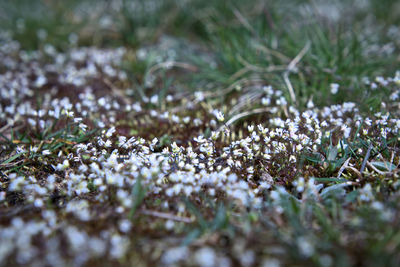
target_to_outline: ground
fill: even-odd
[[[153,1],[86,1],[5,1],[0,4],[0,119],[0,266],[61,266],[396,266],[400,264],[400,117],[400,27],[400,5],[395,1],[366,0],[362,1],[225,1],[175,0]]]

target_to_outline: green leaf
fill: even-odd
[[[390,172],[396,169],[396,165],[393,164],[386,161],[372,161],[371,164],[376,168],[383,171],[387,171]]]
[[[208,224],[206,220],[204,218],[199,210],[192,202],[187,199],[184,199],[184,202],[187,208],[191,213],[195,215],[201,228],[203,229],[207,229],[208,228]]]
[[[348,184],[340,183],[342,184],[337,184],[324,188],[321,192],[320,196],[325,199],[326,198],[330,196],[339,197],[343,196],[345,193],[344,187],[348,186]]]
[[[358,191],[356,190],[353,191],[347,194],[345,199],[347,203],[348,202],[353,202],[357,199],[358,195]]]
[[[20,154],[16,154],[9,158],[0,164],[7,164],[11,162],[20,156],[22,153],[18,153]]]
[[[328,151],[327,160],[329,161],[333,161],[335,160],[338,153],[338,149],[336,147],[330,146]]]
[[[142,203],[144,199],[145,195],[145,189],[142,184],[141,177],[139,176],[134,186],[132,191],[133,201],[132,207],[129,214],[129,218],[132,219],[137,209]]]
[[[342,178],[328,177],[324,177],[322,178],[314,178],[315,181],[320,182],[324,182],[328,183],[330,182],[334,182],[341,183],[346,182],[349,180]]]
[[[203,232],[202,231],[200,228],[196,228],[189,232],[189,233],[185,238],[182,243],[182,246],[184,246],[188,245],[194,241],[196,239],[201,236]]]
[[[220,229],[225,228],[229,221],[229,218],[228,218],[225,206],[221,203],[218,207],[218,209],[215,217],[212,223],[212,230],[215,230],[213,231]]]
[[[5,136],[1,133],[0,132],[0,137],[1,137],[7,141],[7,142],[11,143],[12,142],[9,138]]]
[[[172,139],[171,138],[168,134],[164,134],[164,135],[160,137],[160,139],[158,147],[162,147],[170,145],[172,143]]]
[[[319,154],[313,153],[315,154],[313,154],[310,156],[305,156],[305,160],[306,159],[309,161],[316,163],[322,163],[323,159],[321,155]]]

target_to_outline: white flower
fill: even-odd
[[[308,109],[314,108],[314,104],[311,98],[307,103],[307,108],[310,108]]]
[[[68,226],[64,231],[71,246],[74,251],[79,251],[83,249],[88,238],[86,232],[80,232],[76,227],[72,226]]]
[[[63,112],[68,118],[73,118],[74,114],[74,112],[70,110],[66,109],[64,109]]]
[[[158,95],[154,95],[150,98],[150,102],[153,104],[158,104],[159,99]]]
[[[204,137],[202,135],[198,135],[200,136],[194,138],[193,140],[198,143],[201,144],[206,142],[206,138],[205,140]]]
[[[162,255],[161,260],[161,262],[166,265],[172,265],[177,263],[185,259],[189,256],[189,249],[186,247],[172,247],[174,248],[170,248]]]
[[[77,123],[81,122],[83,119],[80,117],[76,117],[75,119],[74,117],[74,122]]]
[[[214,110],[213,113],[217,119],[217,120],[221,122],[224,121],[224,115],[221,111],[217,110]]]
[[[105,126],[105,124],[101,121],[100,120],[97,124],[98,127],[100,128],[104,128]]]
[[[287,104],[287,102],[285,98],[284,97],[280,97],[280,98],[276,100],[277,105],[282,106],[286,106]]]
[[[216,140],[217,140],[220,134],[220,132],[218,131],[212,131],[211,135],[211,139],[215,141]]]
[[[207,247],[203,247],[196,251],[195,255],[194,257],[197,264],[202,267],[208,267],[215,266],[216,259],[216,255],[214,250],[211,248]]]
[[[263,97],[261,100],[261,104],[265,106],[269,106],[271,103],[271,99],[268,97]]]
[[[104,143],[104,147],[111,147],[112,143],[110,140],[108,140]]]
[[[25,178],[21,176],[17,177],[15,176],[11,176],[10,174],[10,178],[13,178],[9,186],[8,185],[8,190],[11,191],[17,191],[21,190],[21,186],[24,184],[25,180]]]
[[[255,255],[254,251],[250,250],[248,250],[243,253],[242,254],[240,258],[240,263],[241,261],[242,266],[253,266],[255,259]]]
[[[35,81],[35,86],[37,87],[41,87],[48,82],[47,81],[47,80],[45,76],[41,75],[40,76],[39,75]]]
[[[252,133],[254,130],[254,125],[250,125],[247,127],[249,132]]]
[[[108,138],[110,138],[116,130],[115,127],[111,127],[106,133],[105,136]]]
[[[262,88],[264,92],[268,95],[272,95],[274,93],[274,89],[273,91],[272,86],[263,86],[263,88]]]
[[[333,84],[330,84],[330,90],[332,94],[334,94],[338,93],[339,88],[339,84],[335,83],[331,83]]]
[[[343,130],[344,136],[346,139],[349,138],[351,132],[351,128],[348,126],[344,124],[343,124],[341,128],[342,132]]]
[[[52,153],[48,150],[43,150],[42,153],[42,155],[49,155]]]
[[[305,181],[303,177],[301,177],[296,181],[294,181],[293,185],[297,186],[296,187],[297,192],[299,192],[300,193],[304,191],[305,183]]]
[[[87,125],[83,123],[79,123],[79,127],[82,131],[86,131],[88,126]]]
[[[61,163],[60,162],[57,166],[57,170],[64,170],[70,166],[69,162],[66,158],[61,165]]]
[[[174,228],[175,224],[175,222],[171,220],[167,220],[165,223],[165,228],[168,230],[172,230]]]
[[[42,199],[38,198],[40,199],[35,199],[34,204],[34,206],[39,208],[43,206],[43,204],[44,204]]]
[[[128,219],[124,219],[119,222],[119,228],[121,232],[126,233],[130,231],[132,226],[132,224]]]
[[[194,93],[196,100],[200,102],[204,100],[204,95],[202,91],[198,91]]]

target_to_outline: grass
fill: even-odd
[[[0,263],[6,265],[96,265],[149,266],[153,265],[246,266],[396,266],[400,263],[399,200],[399,84],[399,3],[390,0],[346,1],[299,0],[274,2],[264,1],[127,1],[69,1],[64,3],[19,0],[0,3],[0,22],[3,28],[0,38],[0,89],[0,171]]]

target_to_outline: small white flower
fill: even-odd
[[[296,186],[297,193],[298,192],[300,193],[304,191],[305,183],[305,181],[303,177],[300,177],[296,182],[295,180],[293,184]]]
[[[207,247],[203,247],[196,251],[196,252],[194,256],[195,260],[198,265],[199,266],[206,267],[210,266],[215,266],[216,260],[217,258],[215,252],[212,248]]]
[[[249,132],[252,133],[254,130],[254,125],[250,125],[247,127]]]
[[[42,153],[42,155],[49,155],[52,153],[48,150],[43,150]]]
[[[194,93],[196,100],[200,102],[204,100],[204,95],[202,91],[199,91]]]
[[[269,106],[271,103],[271,99],[268,97],[263,97],[261,100],[261,104],[265,106]]]
[[[128,219],[124,219],[119,222],[119,228],[121,232],[126,233],[130,231],[132,226],[132,224]]]
[[[311,98],[307,103],[307,108],[310,108],[308,109],[314,108],[314,104]]]
[[[216,140],[217,140],[220,134],[220,132],[218,131],[212,131],[211,134],[211,139],[215,141]]]
[[[150,98],[150,102],[155,105],[156,104],[158,104],[159,99],[158,95],[154,95]]]
[[[351,128],[348,126],[344,124],[341,126],[341,130],[343,131],[344,135],[345,138],[349,138],[351,132]]]
[[[86,131],[88,126],[87,125],[83,123],[79,123],[79,127],[82,131]]]
[[[161,262],[166,265],[170,265],[177,264],[178,262],[183,260],[187,258],[188,257],[190,252],[188,248],[186,247],[172,247],[174,248],[170,248],[166,251],[164,253],[161,258]]]
[[[69,118],[73,118],[74,114],[74,112],[69,110],[65,110],[65,115]]]
[[[165,228],[168,230],[172,230],[174,228],[175,224],[175,222],[171,220],[167,220],[165,223]]]
[[[111,127],[106,133],[105,136],[108,138],[110,138],[116,130],[115,127]]]
[[[82,121],[83,119],[80,117],[76,117],[75,119],[74,117],[74,122],[77,123]]]
[[[105,144],[104,142],[104,147],[111,147],[112,143],[110,140],[106,140]]]
[[[331,94],[337,94],[339,89],[339,84],[335,83],[331,83],[333,84],[330,84],[330,88]]]
[[[35,82],[35,86],[38,87],[42,87],[43,85],[47,83],[47,80],[45,76],[41,75],[39,76],[38,76]]]
[[[36,199],[34,202],[34,206],[39,208],[43,206],[43,204],[44,204],[42,199],[38,198],[40,199]]]
[[[61,165],[61,163],[60,162],[57,166],[57,170],[64,170],[70,166],[69,162],[66,158]]]
[[[224,115],[221,111],[217,110],[214,110],[213,113],[217,119],[217,120],[221,122],[224,121]]]

